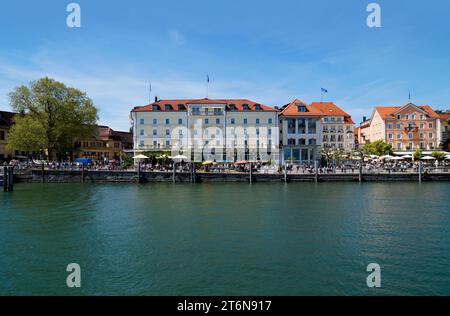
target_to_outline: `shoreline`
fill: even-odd
[[[257,182],[340,182],[344,181],[349,182],[394,182],[398,181],[411,182],[450,181],[450,172],[423,173],[421,177],[416,173],[408,172],[398,173],[352,173],[308,174],[289,173],[285,174],[275,173],[274,174],[248,173],[237,173],[197,172],[194,174],[187,172],[177,172],[174,176],[173,172],[143,171],[139,173],[136,171],[121,171],[55,170],[32,170],[24,174],[15,174],[15,182],[26,183],[135,183],[158,182],[193,183],[208,182],[246,182],[250,183]]]

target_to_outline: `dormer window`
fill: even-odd
[[[306,106],[302,105],[298,105],[297,108],[298,112],[307,112]]]
[[[181,111],[185,110],[185,108],[184,104],[178,104],[178,110]]]
[[[165,111],[171,111],[172,110],[172,106],[170,104],[166,104],[165,107]]]
[[[399,120],[401,120],[401,115],[399,113],[397,116],[398,121]]]
[[[249,110],[249,105],[247,104],[243,104],[243,110]]]
[[[153,105],[152,106],[152,111],[158,111],[159,110],[159,106],[155,104]]]
[[[231,111],[235,111],[236,109],[236,105],[234,104],[230,104],[229,107]]]
[[[254,108],[256,111],[260,111],[262,109],[260,105],[258,104],[257,103],[254,107]]]

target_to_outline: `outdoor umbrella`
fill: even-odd
[[[401,157],[393,157],[388,160],[402,160],[405,158]]]
[[[382,156],[378,159],[382,160],[385,159],[390,159],[394,157],[390,155],[385,155],[383,156]]]
[[[135,156],[134,155],[133,159],[147,159],[150,158],[142,154],[140,154]]]
[[[411,155],[405,155],[400,157],[403,157],[401,158],[407,159],[411,159],[414,157]]]
[[[211,161],[210,161],[206,161],[201,164],[203,165],[211,165],[215,163]]]
[[[170,157],[171,159],[176,160],[183,160],[187,159],[187,157],[183,155],[178,155],[174,157]]]
[[[426,156],[421,158],[423,160],[433,160],[437,159],[431,156]]]

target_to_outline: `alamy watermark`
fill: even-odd
[[[81,286],[81,268],[79,264],[75,263],[71,263],[67,265],[66,271],[71,273],[67,276],[66,281],[66,283],[67,287],[72,288],[80,288]]]
[[[66,25],[70,28],[80,28],[81,26],[81,6],[77,3],[71,3],[67,5],[66,10],[69,14],[67,17],[66,21]]]
[[[381,286],[381,268],[379,264],[375,263],[370,263],[367,267],[367,272],[372,272],[367,276],[366,283],[369,288],[380,288]]]
[[[366,10],[370,13],[367,18],[366,22],[368,27],[372,28],[376,27],[377,28],[381,27],[381,6],[377,3],[370,3],[369,5],[368,3]]]

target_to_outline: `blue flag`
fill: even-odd
[[[321,88],[321,91],[325,93],[328,93],[328,90],[324,88]]]

